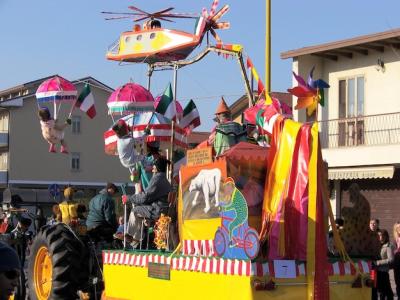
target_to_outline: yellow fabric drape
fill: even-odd
[[[286,182],[288,178],[292,160],[293,153],[296,141],[297,134],[301,127],[301,123],[290,120],[286,120],[281,134],[279,140],[277,152],[272,165],[268,179],[267,190],[264,196],[263,211],[273,216],[276,214],[284,191]]]
[[[307,248],[307,266],[306,264],[307,272],[307,299],[312,300],[314,299],[315,270],[315,252],[316,224],[317,192],[317,170],[318,148],[318,124],[314,123],[311,129],[312,146],[311,151],[309,166],[309,188],[308,195],[309,193],[308,208],[308,225]]]

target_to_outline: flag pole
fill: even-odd
[[[270,93],[271,89],[271,0],[266,0],[266,36],[265,57],[265,93],[266,95]]]
[[[174,131],[175,133],[175,122],[176,121],[172,120],[171,127],[171,140],[170,153],[171,151],[170,158],[170,162],[171,162],[169,170],[169,175],[171,186],[173,182],[173,181],[174,163],[173,165],[174,150],[175,136]]]
[[[178,65],[175,64],[174,66],[174,70],[173,85],[173,106],[176,112],[177,91],[177,85],[178,69],[179,69]]]
[[[178,121],[176,108],[177,94],[177,87],[178,71],[179,67],[175,63],[174,67],[173,88],[174,92],[173,93],[173,106],[175,110],[175,115],[176,121],[172,120],[171,127],[171,135],[170,158],[170,162],[171,162],[169,171],[170,175],[170,182],[172,185],[173,179],[173,171],[174,167],[173,165],[174,153],[175,133],[175,122]]]

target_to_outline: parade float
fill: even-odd
[[[82,245],[73,240],[72,234],[63,229],[45,228],[33,266],[33,288],[38,299],[58,299],[54,289],[84,290],[83,278],[88,277],[92,283],[104,280],[102,299],[115,300],[144,299],[370,299],[373,280],[370,257],[375,249],[365,249],[357,259],[348,255],[351,239],[345,245],[335,224],[328,193],[327,167],[323,162],[318,134],[318,123],[301,124],[288,118],[279,100],[269,97],[269,83],[265,89],[251,60],[247,58],[247,66],[257,82],[258,92],[257,102],[250,85],[243,60],[243,46],[222,43],[214,29],[229,29],[229,22],[217,22],[230,8],[226,5],[217,12],[218,0],[214,0],[210,12],[204,9],[198,20],[194,34],[162,28],[158,20],[174,17],[193,17],[192,15],[171,13],[171,8],[154,13],[148,13],[132,6],[133,12],[111,18],[135,18],[135,21],[147,20],[143,26],[135,25],[134,30],[123,33],[107,54],[108,59],[124,62],[147,63],[149,68],[147,89],[129,83],[116,90],[109,100],[109,112],[113,119],[124,118],[133,136],[138,139],[138,146],[145,141],[156,140],[169,143],[165,148],[170,149],[171,160],[176,161],[174,145],[186,149],[185,138],[192,128],[179,119],[169,119],[154,112],[154,99],[150,92],[151,77],[154,70],[170,68],[174,73],[173,89],[175,102],[178,70],[200,60],[206,55],[213,52],[238,59],[249,102],[249,108],[244,112],[248,130],[228,136],[230,146],[215,156],[215,143],[205,143],[192,150],[187,150],[183,165],[175,164],[169,180],[176,178],[173,171],[180,171],[177,189],[176,207],[179,244],[170,250],[168,234],[161,229],[156,236],[157,250],[102,249],[102,270],[97,276],[89,276],[86,271],[67,275],[62,267],[75,272],[79,271],[65,266],[66,260],[62,260],[60,242],[53,246],[55,237],[67,236],[69,248],[73,248],[71,262],[75,267],[89,255]],[[322,80],[314,80],[312,70],[307,81],[295,74],[298,85],[288,91],[298,98],[297,109],[306,109],[310,114],[324,104],[324,89],[330,87]],[[217,45],[211,45],[207,39],[207,47],[192,58],[186,59],[210,32],[217,39]],[[106,153],[113,155],[116,151],[115,136],[108,130],[105,134]],[[224,124],[218,124],[214,133],[226,135]],[[156,222],[159,228],[170,220],[164,216]],[[351,216],[357,215],[357,205],[348,209]],[[62,272],[69,281],[64,280],[58,272]],[[39,270],[39,265],[46,266],[45,271]],[[373,237],[363,236],[368,242]],[[133,88],[131,92],[126,92],[127,88]]]

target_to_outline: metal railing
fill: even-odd
[[[319,122],[321,144],[322,148],[354,147],[356,146],[379,145],[400,144],[400,112],[395,113],[391,113],[365,116],[361,116],[350,118],[330,120]]]

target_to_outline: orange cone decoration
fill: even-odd
[[[219,114],[227,112],[228,113],[230,113],[230,110],[223,97],[221,97],[221,100],[219,104],[215,113],[215,114]]]

